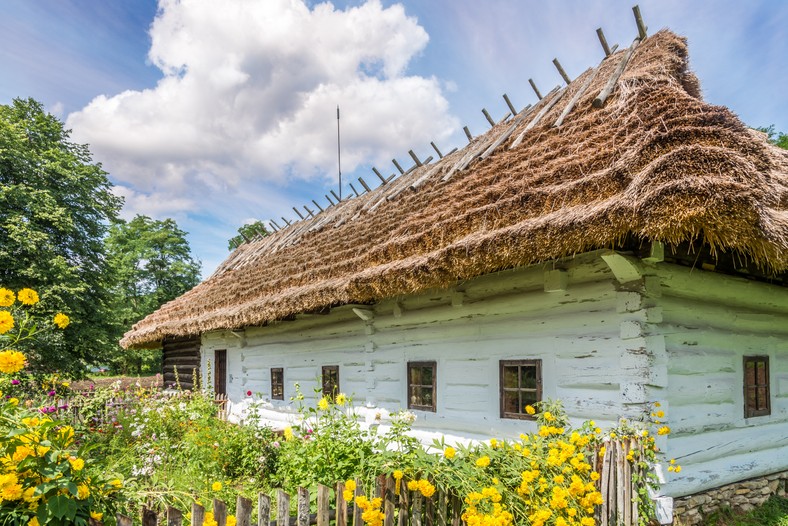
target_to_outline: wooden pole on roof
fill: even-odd
[[[359,177],[358,180],[367,192],[371,192],[371,189],[363,179],[364,178]]]
[[[599,94],[593,101],[592,105],[596,108],[601,108],[604,104],[606,100],[612,92],[616,84],[623,73],[629,60],[638,44],[639,44],[641,39],[637,38],[624,54],[616,69],[601,92]]]
[[[495,124],[494,120],[491,117],[486,108],[484,108],[481,110],[487,120],[490,124],[492,126],[496,125]]]
[[[319,212],[323,212],[324,210],[315,200],[311,200],[316,207],[321,211]]]
[[[579,90],[575,94],[568,104],[567,104],[559,117],[553,125],[555,127],[560,127],[566,117],[572,110],[578,101],[585,93],[598,72],[600,68],[596,68],[590,74]]]
[[[604,52],[606,57],[610,56],[612,52],[606,40],[605,36],[601,27],[596,30],[599,40]]]
[[[305,218],[300,212],[297,208],[293,207],[292,208],[297,215],[298,215],[301,220],[305,219]]]
[[[330,197],[326,194],[324,194],[324,197],[329,201],[330,205],[331,206],[335,205],[335,204]]]
[[[283,217],[281,217],[284,222],[289,226],[292,224],[291,222],[282,216]]]
[[[396,159],[392,159],[392,162],[398,170],[399,170],[400,174],[404,174],[405,171],[404,170],[397,161]]]
[[[559,73],[567,85],[571,83],[571,79],[568,76],[560,63],[557,58],[553,58],[553,62]]]
[[[305,205],[303,205],[303,207],[307,213],[308,213],[310,217],[314,217],[315,214],[314,214],[312,210],[311,210]]]
[[[353,185],[352,183],[349,183],[350,188],[351,188],[356,196],[357,197],[361,196],[360,195]]]
[[[533,79],[529,78],[529,82],[532,88],[536,94],[539,100],[541,100],[543,97],[534,82]]]
[[[330,190],[330,192],[334,197],[337,201],[337,203],[341,202],[341,198],[332,190]]]
[[[439,156],[439,158],[443,159],[443,155],[434,142],[435,141],[431,141],[430,143],[433,148]]]
[[[640,12],[639,5],[636,5],[632,8],[635,19],[639,34],[640,41],[647,39],[647,28],[645,25]]]
[[[374,167],[372,167],[372,171],[376,174],[379,179],[381,180],[382,184],[386,184],[388,182],[386,178],[384,178],[380,172]]]
[[[270,219],[269,221],[277,230],[281,230],[282,227],[276,223],[273,219]]]
[[[512,115],[517,115],[518,112],[516,110],[506,93],[503,93],[503,98],[507,105]]]
[[[473,137],[467,126],[464,126],[463,129],[470,143],[473,139]]]
[[[417,168],[418,167],[422,166],[422,163],[417,156],[413,150],[412,149],[408,151],[409,154],[416,164]]]

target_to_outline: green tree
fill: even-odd
[[[773,124],[768,127],[761,127],[755,128],[759,131],[766,133],[769,141],[773,144],[784,149],[788,149],[788,134],[781,132],[776,132]]]
[[[231,238],[228,242],[228,249],[232,250],[243,243],[251,240],[257,236],[263,237],[269,235],[270,233],[264,224],[259,220],[252,223],[245,224],[238,228],[238,235]]]
[[[177,297],[197,285],[200,280],[200,262],[193,259],[186,234],[173,219],[155,220],[143,215],[138,215],[130,221],[117,220],[112,224],[105,242],[114,279],[114,317],[118,338],[135,323],[155,310],[164,303]],[[160,369],[160,352],[147,350],[119,351],[112,362],[121,372],[139,374]]]
[[[15,99],[11,105],[0,105],[0,285],[15,289],[30,287],[36,289],[46,301],[40,303],[64,312],[71,317],[72,326],[57,339],[36,342],[26,353],[33,369],[43,370],[56,369],[81,374],[86,363],[100,363],[116,346],[109,320],[108,274],[103,239],[110,221],[115,219],[123,201],[111,192],[111,185],[100,163],[94,163],[87,146],[69,142],[70,133],[58,119],[44,111],[41,104],[31,99]]]

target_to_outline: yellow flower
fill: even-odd
[[[594,481],[595,481],[599,480],[600,476],[601,475],[597,472],[592,472],[590,475],[591,480]]]
[[[661,405],[659,402],[655,402],[654,405],[654,407],[658,408],[662,406]]]
[[[493,438],[491,439],[490,440],[490,445],[493,449],[497,448],[499,444],[497,440],[498,439]]]
[[[8,400],[8,403],[13,406],[17,406],[19,403],[19,399],[14,397]]]
[[[213,483],[211,487],[212,490],[217,492],[221,490],[222,488],[222,483],[217,481]]]
[[[18,292],[17,296],[20,302],[27,306],[33,305],[39,302],[39,297],[37,293],[33,290],[29,288],[23,288]]]
[[[663,426],[658,429],[658,435],[665,435],[669,434],[671,430],[670,429],[668,426]]]
[[[328,410],[329,406],[329,402],[327,398],[328,397],[322,397],[318,403],[318,407],[319,409],[324,411]]]
[[[543,413],[544,420],[548,422],[552,422],[555,421],[555,417],[553,416],[551,412],[547,411]]]
[[[293,439],[293,431],[291,426],[288,426],[284,428],[283,434],[286,441],[289,441]]]
[[[418,488],[421,493],[424,497],[430,498],[435,492],[435,487],[429,481],[425,479],[418,480]]]
[[[490,457],[488,456],[483,456],[476,460],[476,466],[484,468],[490,465]]]
[[[456,454],[456,450],[452,447],[448,447],[444,450],[444,454],[443,452],[445,458],[450,459],[454,458]]]
[[[40,526],[40,524],[37,518],[37,517],[34,516],[27,524],[27,526]]]
[[[87,499],[90,494],[90,493],[89,489],[87,485],[82,484],[78,486],[78,492],[77,496],[78,500],[83,500]]]
[[[23,369],[25,364],[26,358],[21,352],[13,350],[7,350],[0,352],[0,372],[11,374],[15,373]],[[2,314],[6,311],[0,311],[0,335],[3,331],[1,330],[2,322]]]
[[[525,408],[526,413],[529,415],[534,415],[535,413],[536,412],[534,407],[530,405],[526,405]]]
[[[103,517],[103,513],[92,511],[90,513],[90,517],[95,520],[98,521],[100,521]]]
[[[218,526],[218,524],[216,520],[215,519],[213,512],[205,512],[204,516],[203,525],[204,526]]]
[[[344,406],[347,402],[348,401],[346,395],[342,393],[339,393],[336,397],[336,404],[340,406]]]
[[[69,445],[73,440],[74,435],[74,431],[73,427],[69,426],[65,426],[59,429],[58,434],[64,440],[66,445]]]
[[[119,479],[114,479],[109,482],[109,485],[115,488],[121,488],[122,486],[122,481]]]
[[[402,471],[400,470],[395,470],[393,473],[393,477],[395,480],[399,480],[403,478],[404,475]]]
[[[65,314],[61,313],[57,313],[54,317],[53,321],[56,326],[61,329],[65,329],[69,325],[70,321],[69,317]]]
[[[350,502],[353,498],[354,492],[350,490],[346,489],[344,490],[343,491],[343,498],[346,502]]]
[[[12,305],[15,301],[15,296],[14,292],[6,288],[0,288],[0,307],[8,307]]]
[[[0,334],[4,334],[10,331],[14,326],[14,319],[10,312],[4,310],[0,310]]]
[[[68,460],[70,464],[72,469],[75,471],[79,471],[83,469],[85,464],[83,459],[72,456],[70,456]]]
[[[227,515],[226,520],[226,526],[236,526],[237,524],[237,518],[233,515]]]
[[[16,483],[4,487],[0,493],[0,497],[4,500],[12,501],[17,500],[21,498],[23,494],[23,490],[20,484]]]
[[[591,517],[585,517],[581,519],[580,524],[583,526],[594,526],[595,524],[595,519]]]
[[[414,480],[410,480],[409,482],[408,480],[407,486],[408,490],[413,491],[417,490],[419,487],[418,482]]]
[[[656,416],[659,418],[663,418],[665,415],[664,411],[660,410],[656,412]]]
[[[356,487],[356,484],[354,480],[348,479],[345,483],[345,487],[346,489],[351,491],[355,491]]]

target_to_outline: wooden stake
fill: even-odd
[[[469,142],[473,141],[473,137],[470,132],[467,126],[464,126],[463,129]]]
[[[561,65],[557,58],[553,58],[553,62],[559,73],[567,85],[571,83],[571,79],[570,79]]]
[[[269,526],[271,505],[271,500],[269,496],[261,492],[258,495],[258,526]],[[202,517],[198,524],[202,526]],[[194,511],[193,516],[194,518]]]
[[[237,526],[251,526],[252,505],[252,501],[239,495],[236,501],[236,516]]]
[[[226,526],[227,509],[226,504],[222,501],[218,499],[213,499],[213,506],[214,520],[216,520],[218,526]]]
[[[443,156],[441,152],[432,140],[430,143],[433,148],[439,156],[439,158],[443,159]]]
[[[303,487],[298,487],[297,492],[297,526],[309,526],[310,522],[310,506],[309,491]]]
[[[363,187],[367,192],[371,192],[371,189],[363,179],[364,178],[359,177],[358,180]]]
[[[392,159],[392,163],[393,163],[400,173],[400,174],[404,174],[405,171],[397,161],[396,159]]]
[[[277,492],[277,519],[276,526],[289,526],[290,504],[290,497],[287,493],[280,489]]]
[[[566,88],[561,89],[560,86],[556,86],[548,95],[555,93],[553,97],[528,124],[525,128],[512,143],[509,147],[510,150],[518,146],[522,141],[526,133],[536,126],[543,116],[547,114],[552,108],[561,98],[566,91]]]
[[[336,526],[347,526],[348,512],[348,503],[344,499],[344,494],[345,486],[344,482],[338,482],[335,489],[336,502],[335,506],[336,512]]]
[[[386,184],[388,182],[380,173],[375,167],[372,167],[373,172],[377,175],[377,177],[381,180],[382,184]]]
[[[418,167],[422,166],[422,163],[412,149],[408,151],[409,154],[414,161]]]
[[[592,104],[594,108],[601,108],[604,104],[606,100],[612,92],[616,84],[623,73],[629,60],[640,41],[639,39],[635,39],[633,43],[623,56],[612,76],[609,78],[607,83],[600,93],[594,100]]]
[[[117,526],[132,526],[133,522],[131,518],[127,516],[121,514],[117,514],[116,517]],[[200,520],[199,525],[202,525],[203,521],[201,517]],[[192,524],[196,524],[193,521]]]
[[[318,486],[317,509],[317,526],[329,526],[330,514],[329,515],[330,503],[330,495],[331,489],[330,487],[320,484]],[[308,512],[308,503],[307,505],[307,514]]]
[[[488,112],[484,107],[482,110],[481,110],[487,120],[491,126],[494,126],[495,124],[494,120],[493,120]]]
[[[636,5],[632,8],[635,19],[639,34],[640,41],[647,39],[647,28],[645,25],[640,12],[639,5]]]
[[[610,56],[612,52],[606,40],[605,36],[601,27],[596,30],[599,40],[604,52],[606,57]]]
[[[276,223],[273,219],[269,220],[269,221],[277,230],[281,230],[282,228],[281,226]]]
[[[335,204],[330,197],[326,194],[324,194],[324,197],[329,201],[330,205],[331,206],[335,205]]]
[[[383,511],[385,515],[384,522],[384,526],[394,526],[394,511],[395,507],[394,490],[394,485],[397,483],[393,477],[390,476],[385,479],[385,488],[383,493],[384,505]]]
[[[307,213],[308,213],[310,217],[314,217],[315,214],[314,214],[312,210],[311,210],[305,205],[303,205],[303,207]]]
[[[182,526],[183,517],[183,513],[179,510],[171,506],[168,506],[166,516],[167,526]]]
[[[518,112],[516,110],[506,93],[503,93],[503,98],[507,105],[512,115],[517,115]]]
[[[297,214],[300,219],[305,219],[305,217],[301,214],[299,210],[294,207],[292,207],[292,208],[296,214]]]
[[[534,80],[529,78],[529,82],[532,88],[536,94],[539,100],[540,100],[543,98],[540,92],[536,86]]]
[[[553,126],[560,127],[567,115],[570,113],[578,101],[588,89],[599,70],[599,67],[590,74],[588,78],[566,106],[559,117],[556,121]]]
[[[283,221],[288,225],[286,226],[290,226],[292,223],[290,221],[283,217],[281,217]]]
[[[324,210],[315,200],[311,200],[316,207],[321,211],[319,212],[323,212]]]
[[[352,189],[356,197],[359,197],[360,195],[358,191],[355,188],[352,183],[349,183],[350,188]]]
[[[157,515],[155,511],[151,510],[146,507],[143,507],[142,512],[142,526],[157,526]]]

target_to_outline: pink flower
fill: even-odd
[[[12,385],[19,385],[20,383],[21,382],[17,379],[13,379],[11,382]]]
[[[252,391],[250,390],[249,389],[246,393],[247,396],[252,396]]]

